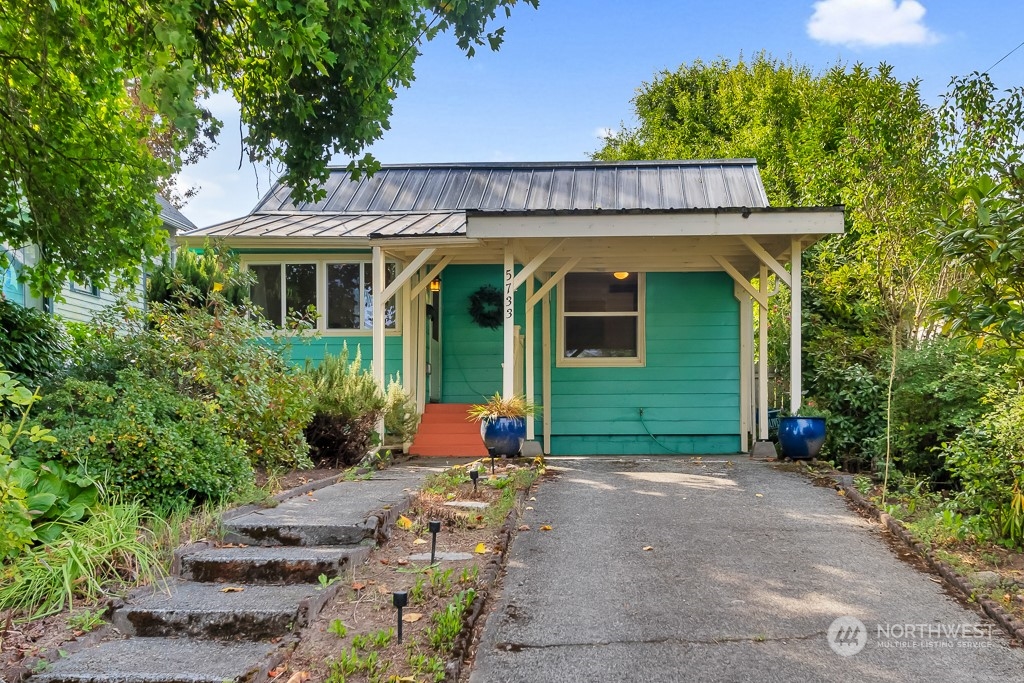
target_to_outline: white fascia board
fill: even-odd
[[[844,227],[844,215],[841,207],[823,209],[787,211],[783,210],[730,212],[691,212],[636,214],[530,215],[467,215],[467,238],[571,237],[576,238],[611,237],[675,236],[797,235],[842,234]]]

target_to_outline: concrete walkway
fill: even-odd
[[[835,490],[813,486],[804,476],[774,470],[770,464],[745,458],[552,459],[551,464],[566,468],[557,481],[542,484],[523,521],[533,530],[519,534],[512,546],[503,591],[487,620],[470,683],[591,681],[924,681],[967,682],[1020,680],[1024,674],[1024,649],[1011,648],[1000,630],[946,595],[937,580],[901,562],[883,540],[879,528],[850,511]],[[840,616],[854,617],[865,625],[863,632],[847,622],[835,645],[849,656],[834,653],[827,636],[831,624]],[[960,634],[939,638],[939,629]],[[921,624],[932,630],[921,638]]]

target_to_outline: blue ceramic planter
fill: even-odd
[[[489,452],[498,457],[509,457],[518,455],[526,438],[526,420],[522,418],[512,418],[498,417],[481,420],[481,435]]]
[[[779,428],[779,441],[782,447],[782,455],[795,460],[816,458],[824,443],[826,434],[826,423],[823,417],[796,417],[781,417]]]

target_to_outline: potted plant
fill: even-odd
[[[826,421],[825,412],[818,408],[813,400],[809,400],[799,409],[795,415],[784,416],[780,419],[778,436],[782,451],[782,456],[795,460],[810,459],[816,458],[826,439]]]
[[[488,452],[496,456],[509,457],[518,455],[526,438],[526,417],[537,415],[537,406],[522,395],[514,395],[505,399],[497,392],[483,403],[472,405],[468,412],[468,419],[480,422],[480,432]]]

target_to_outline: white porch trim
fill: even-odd
[[[791,275],[793,284],[791,288],[791,325],[790,358],[790,411],[795,414],[800,408],[802,401],[802,291],[802,242],[800,238],[793,236],[791,251]]]

